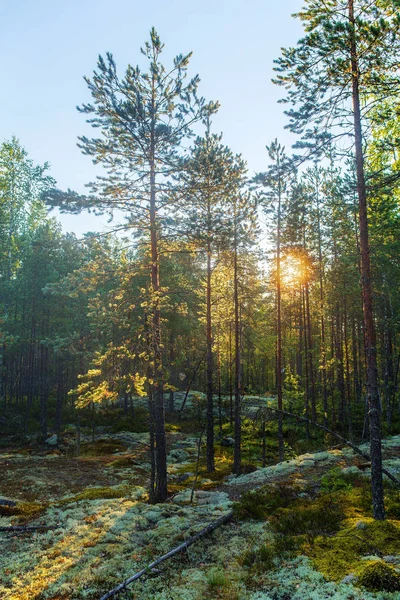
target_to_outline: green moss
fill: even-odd
[[[326,536],[318,538],[309,553],[317,569],[330,579],[340,580],[345,576],[360,569],[364,564],[361,557],[373,554],[394,555],[400,554],[400,523],[395,521],[375,521],[370,519],[359,522],[355,522],[339,531],[336,536]]]
[[[111,440],[98,440],[93,442],[85,443],[81,444],[81,453],[90,456],[102,456],[116,453],[126,451],[126,445],[119,440]]]
[[[95,487],[91,488],[87,488],[82,492],[72,497],[66,498],[61,500],[57,502],[56,506],[61,506],[67,504],[84,500],[109,499],[125,497],[127,493],[127,489],[123,487]]]
[[[358,574],[357,585],[373,592],[385,591],[389,592],[400,591],[400,574],[391,566],[381,561],[375,561],[367,564]]]
[[[126,456],[119,458],[107,465],[107,467],[112,468],[118,469],[123,468],[129,468],[133,466],[133,458],[130,454],[129,456]]]
[[[45,510],[47,506],[39,503],[20,502],[15,506],[0,506],[0,516],[14,516],[18,517],[18,522],[22,524],[38,516]]]

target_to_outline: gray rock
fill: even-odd
[[[53,434],[53,435],[49,437],[49,438],[45,440],[45,443],[50,446],[56,446],[58,443],[58,438],[57,434]]]
[[[356,528],[357,529],[362,530],[366,529],[367,525],[366,523],[362,521],[358,521],[355,526]]]
[[[383,556],[383,560],[386,562],[397,565],[398,564],[400,564],[400,556],[390,555],[386,555],[388,556]]]
[[[235,445],[235,441],[234,438],[228,437],[221,439],[221,446],[226,447],[232,447]]]

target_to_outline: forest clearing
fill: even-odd
[[[90,50],[109,39],[125,51],[115,10],[97,16],[111,26],[99,36],[84,27],[91,15],[86,7],[70,38],[55,41],[55,58],[38,38],[32,56],[40,47],[50,63],[71,53],[71,72],[53,64],[57,85],[47,87],[53,108],[36,113],[45,128],[60,100],[60,140],[50,148],[68,153],[69,127],[79,148],[62,161],[57,182],[49,162],[37,162],[13,133],[0,147],[0,600],[100,600],[132,598],[139,600],[324,600],[400,600],[400,162],[400,0],[305,0],[294,16],[298,36],[270,57],[272,84],[279,91],[290,149],[275,135],[256,146],[268,117],[268,130],[275,131],[273,103],[259,104],[259,91],[241,120],[232,112],[222,134],[220,101],[206,98],[191,52],[174,55],[178,22],[185,40],[191,30],[205,57],[205,71],[217,68],[199,24],[204,18],[214,45],[222,39],[211,24],[228,27],[231,52],[222,55],[243,78],[232,90],[218,71],[218,91],[232,100],[262,87],[268,71],[251,53],[268,42],[256,14],[261,10],[275,44],[293,34],[283,8],[251,0],[248,10],[235,0],[237,12],[225,23],[226,7],[214,5],[215,22],[201,5],[187,9],[199,27],[187,28],[176,3],[171,10],[178,20],[170,20],[160,0],[156,0],[168,45],[153,26],[145,43],[132,50],[126,66],[109,51],[98,56],[96,67],[73,92],[79,120],[76,124],[61,96],[91,57],[81,36],[84,28]],[[243,130],[243,123],[251,124],[248,159],[224,141],[235,131]],[[33,20],[61,24],[61,13],[50,13],[49,0],[42,0]],[[244,37],[245,64],[232,50],[233,31]],[[134,8],[148,23],[150,6],[128,6],[125,0],[116,1],[130,13]],[[46,65],[38,60],[29,76],[47,77]],[[23,123],[20,109],[7,105],[17,124]],[[13,50],[9,60],[24,63]]]

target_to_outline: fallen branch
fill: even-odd
[[[258,414],[265,414],[269,412],[280,414],[299,421],[305,422],[328,433],[338,439],[343,443],[353,449],[358,454],[369,462],[371,461],[370,456],[362,451],[361,449],[352,442],[347,440],[339,434],[324,426],[314,421],[298,415],[282,410],[275,409],[270,407],[261,407],[257,413]],[[398,479],[389,471],[386,468],[382,467],[382,472],[393,482],[400,488],[400,480]]]
[[[108,600],[125,589],[129,585],[143,576],[147,575],[161,563],[170,558],[186,550],[190,546],[206,535],[209,534],[217,528],[231,520],[233,513],[231,512],[221,517],[181,544],[156,560],[143,569],[127,579],[101,597],[100,600]]]

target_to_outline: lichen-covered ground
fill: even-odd
[[[62,600],[95,599],[231,509],[234,501],[235,519],[190,548],[186,554],[163,564],[160,570],[133,584],[123,598],[166,600],[199,600],[209,598],[239,600],[391,600],[400,599],[400,587],[396,589],[400,557],[400,501],[393,490],[388,498],[389,520],[383,524],[375,524],[368,514],[368,465],[346,448],[298,456],[288,461],[243,475],[239,478],[227,477],[226,453],[217,455],[218,475],[210,478],[201,470],[193,505],[189,504],[197,449],[195,436],[171,430],[168,435],[172,497],[168,503],[151,507],[146,502],[148,435],[128,432],[100,435],[93,444],[88,431],[83,437],[80,456],[74,456],[66,440],[60,451],[34,445],[5,448],[0,456],[0,498],[16,501],[16,506],[0,506],[0,527],[16,524],[42,525],[55,528],[29,533],[1,533],[0,574],[0,599],[5,600]],[[399,436],[385,441],[385,463],[395,474],[400,475],[400,440]],[[363,580],[370,591],[358,586]],[[256,488],[262,490],[253,495],[248,491]],[[371,591],[376,584],[382,591]],[[368,568],[373,570],[372,580]]]

